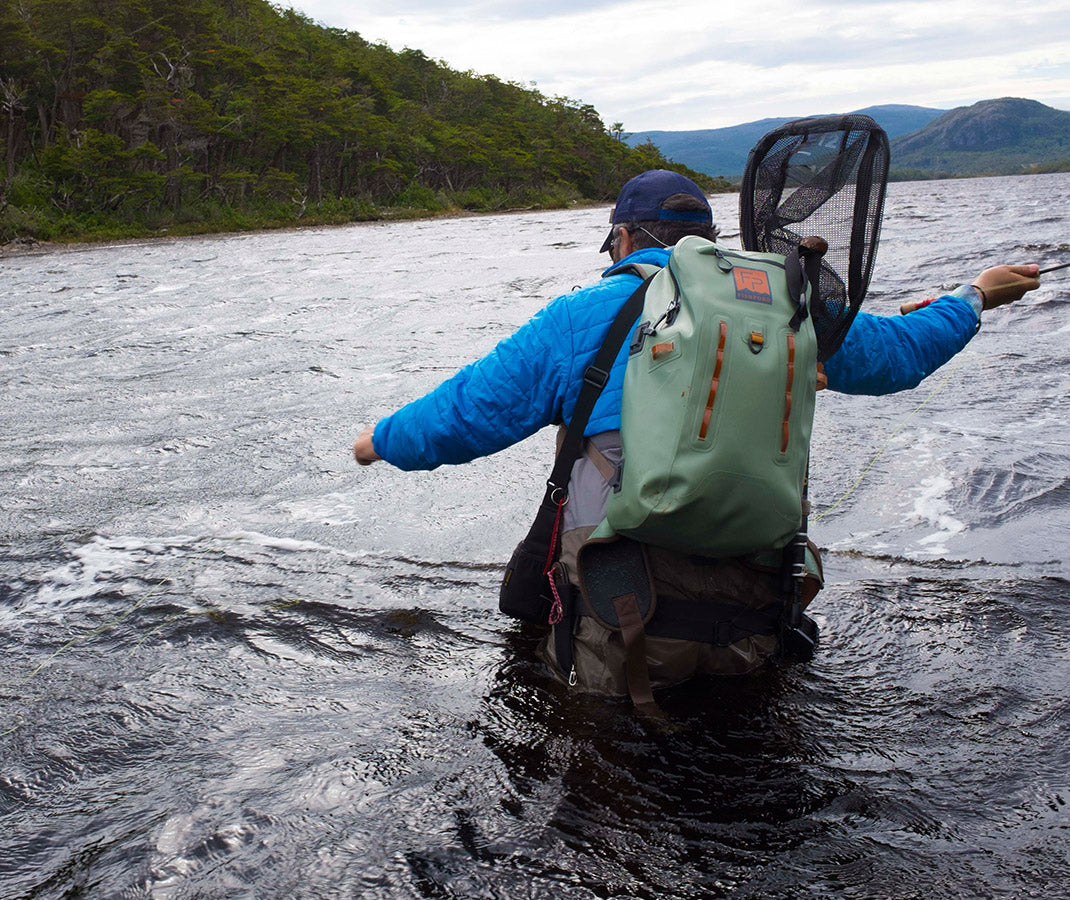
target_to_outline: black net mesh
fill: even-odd
[[[785,254],[807,236],[818,236],[827,241],[829,248],[821,264],[820,303],[814,307],[820,360],[828,359],[838,348],[866,294],[878,243],[889,163],[889,144],[885,132],[867,115],[812,117],[788,123],[767,134],[751,152],[740,195],[741,237],[744,249]]]

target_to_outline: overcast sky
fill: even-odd
[[[546,95],[571,97],[595,106],[608,126],[620,120],[628,131],[723,127],[766,117],[843,112],[876,104],[903,103],[947,109],[1002,96],[1027,97],[1070,111],[1070,1],[1032,0],[1015,8],[1008,0],[770,0],[756,2],[713,0],[404,0],[276,0],[281,7],[290,5],[322,24],[344,28],[397,49],[412,47],[455,68],[534,85]]]

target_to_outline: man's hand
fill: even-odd
[[[971,284],[982,294],[983,309],[987,310],[1019,300],[1026,292],[1034,290],[1041,285],[1038,276],[1039,266],[1035,264],[1014,266],[1006,265],[990,268],[982,272]]]
[[[382,458],[375,452],[372,441],[372,437],[374,430],[374,426],[368,426],[360,435],[357,439],[353,448],[354,458],[359,464],[364,466],[369,465]]]

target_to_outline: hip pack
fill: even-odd
[[[728,250],[693,235],[677,243],[666,267],[650,281],[625,374],[621,423],[623,463],[608,504],[606,518],[593,537],[617,534],[655,545],[707,557],[728,557],[788,545],[802,526],[804,487],[812,426],[817,375],[817,339],[807,305],[809,293],[797,250],[787,255]]]

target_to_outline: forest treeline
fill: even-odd
[[[320,26],[301,14],[256,0],[0,0],[0,241],[22,236],[53,239],[245,228],[301,222],[339,222],[460,209],[483,211],[611,200],[624,180],[649,167],[673,167],[688,174],[710,191],[733,189],[726,183],[669,163],[652,143],[631,149],[622,141],[620,124],[610,133],[593,107],[571,99],[545,96],[532,87],[456,71],[412,48],[398,52],[345,30]]]

